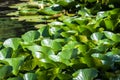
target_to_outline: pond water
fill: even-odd
[[[3,1],[5,2],[0,2],[0,4],[4,5],[5,6],[0,6],[0,40],[4,40],[8,38],[16,37],[20,37],[21,35],[29,30],[33,29],[35,28],[31,25],[32,26],[29,25],[25,22],[18,22],[20,21],[10,19],[10,17],[5,15],[10,12],[15,11],[15,9],[11,9],[8,7],[8,4],[3,4],[6,3],[10,3],[8,2]],[[12,4],[13,4],[10,0],[11,3],[9,5]]]
[[[19,22],[16,20],[11,20],[10,18],[4,17],[5,18],[0,18],[0,40],[3,39],[14,37],[17,37],[22,36],[20,35],[27,31],[31,29],[33,27],[27,27],[29,26],[25,25],[25,22]]]

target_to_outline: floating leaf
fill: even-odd
[[[50,55],[49,58],[55,62],[60,62],[60,57],[57,55]]]
[[[114,62],[113,63],[112,58],[106,55],[104,55],[99,53],[96,53],[92,54],[92,57],[96,58],[101,61],[102,65],[100,65],[104,68],[107,68],[112,67]]]
[[[26,42],[32,42],[39,38],[40,34],[38,31],[30,31],[26,32],[23,36],[22,34],[22,39]]]
[[[73,0],[59,0],[56,2],[64,7],[70,7],[75,6],[75,1]]]
[[[92,80],[97,77],[98,73],[98,71],[97,70],[93,68],[88,68],[90,69],[81,69],[79,70],[74,73],[73,74],[73,80]]]
[[[71,28],[75,28],[77,24],[76,25],[73,21],[74,18],[68,18],[63,21],[67,26],[69,26]]]
[[[70,63],[69,61],[72,56],[72,54],[73,50],[71,49],[67,49],[69,50],[64,50],[58,53],[58,55],[60,58],[60,60],[61,62],[66,64],[67,65],[71,64]]]
[[[111,32],[107,31],[104,31],[106,37],[116,42],[120,42],[120,35],[119,34],[115,34]]]
[[[23,78],[19,77],[15,77],[11,78],[6,79],[8,80],[23,80]]]
[[[12,58],[3,60],[7,62],[8,62],[11,67],[12,65],[13,70],[14,71],[12,71],[14,75],[17,75],[21,66],[22,65],[25,58],[23,57],[20,57],[16,58]]]
[[[41,42],[42,46],[46,46],[50,47],[54,50],[56,51],[61,50],[61,46],[62,47],[60,43],[54,40],[48,39],[43,39]]]
[[[9,75],[12,71],[12,67],[7,65],[3,66],[0,66],[0,80],[2,80]]]
[[[105,36],[109,39],[112,39],[112,36],[116,34],[113,33],[108,31],[104,31]]]
[[[5,40],[3,44],[5,47],[10,47],[14,50],[18,49],[18,48],[20,44],[21,40],[20,38],[11,38],[6,40]]]
[[[27,71],[32,70],[36,67],[38,63],[37,59],[33,59],[29,60],[28,58],[28,60],[24,62],[25,63],[21,65],[21,70],[26,70]]]
[[[97,32],[95,34],[94,32],[91,36],[91,39],[97,41],[102,39],[103,37],[103,33]]]
[[[112,30],[113,31],[115,27],[112,20],[106,18],[105,20],[104,18],[105,25],[108,30]]]
[[[12,49],[10,48],[5,48],[1,50],[0,53],[0,60],[2,60],[6,58],[10,58],[12,55]]]
[[[24,16],[27,15],[27,16],[30,15],[37,15],[38,11],[37,9],[24,9],[24,8],[20,10],[19,13],[19,14]]]
[[[62,47],[64,48],[61,49],[65,50],[68,49],[72,50],[70,49],[75,49],[75,47],[78,43],[75,41],[71,41],[69,42],[66,44],[64,44],[66,45]]]
[[[86,18],[78,18],[74,19],[77,23],[81,25],[85,25],[88,24],[88,19]]]
[[[33,52],[41,51],[41,46],[37,45],[38,44],[32,44],[34,45],[26,46],[27,49]]]
[[[34,73],[26,73],[24,76],[24,80],[37,80],[37,75]]]
[[[50,7],[45,7],[45,8],[40,10],[39,13],[41,14],[54,15],[60,13],[60,12],[62,9],[62,7],[61,6],[56,4],[57,5],[54,5]]]

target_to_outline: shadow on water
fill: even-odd
[[[9,6],[7,5],[4,5],[5,2],[4,1],[3,5],[5,6],[0,6],[0,40],[4,40],[8,38],[16,37],[20,37],[21,35],[30,30],[31,30],[35,29],[32,24],[34,23],[30,23],[24,22],[25,21],[19,22],[20,21],[10,19],[10,17],[5,15],[10,12],[15,11],[15,9],[11,9],[7,7]],[[0,3],[1,5],[2,3],[0,1]]]
[[[23,22],[19,22],[16,20],[12,20],[9,18],[0,18],[0,39],[4,39],[14,37],[19,37],[24,33],[29,30],[33,29],[35,28],[31,25],[30,27],[30,23]]]

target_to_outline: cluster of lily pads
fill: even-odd
[[[96,0],[86,0],[86,3],[84,0],[80,1],[72,0],[58,0],[57,2],[53,0],[47,0],[45,1],[35,1],[26,3],[18,4],[15,6],[10,6],[13,8],[18,8],[18,12],[7,14],[10,15],[15,15],[14,19],[16,19],[20,21],[37,22],[35,27],[39,29],[29,31],[24,34],[19,38],[10,38],[4,41],[0,51],[0,80],[98,80],[96,79],[103,80],[120,80],[120,72],[119,68],[120,64],[120,35],[119,30],[120,18],[119,13],[120,15],[120,8],[116,8],[115,4],[108,3],[103,4]],[[102,6],[106,6],[107,10]]]

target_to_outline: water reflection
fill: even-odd
[[[0,18],[0,40],[3,39],[14,37],[17,37],[22,36],[20,35],[31,29],[33,29],[33,27],[32,26],[28,26],[28,24],[24,22],[19,22],[16,20],[11,20],[10,18],[4,17],[6,18]],[[26,25],[25,26],[25,24],[26,24]]]

